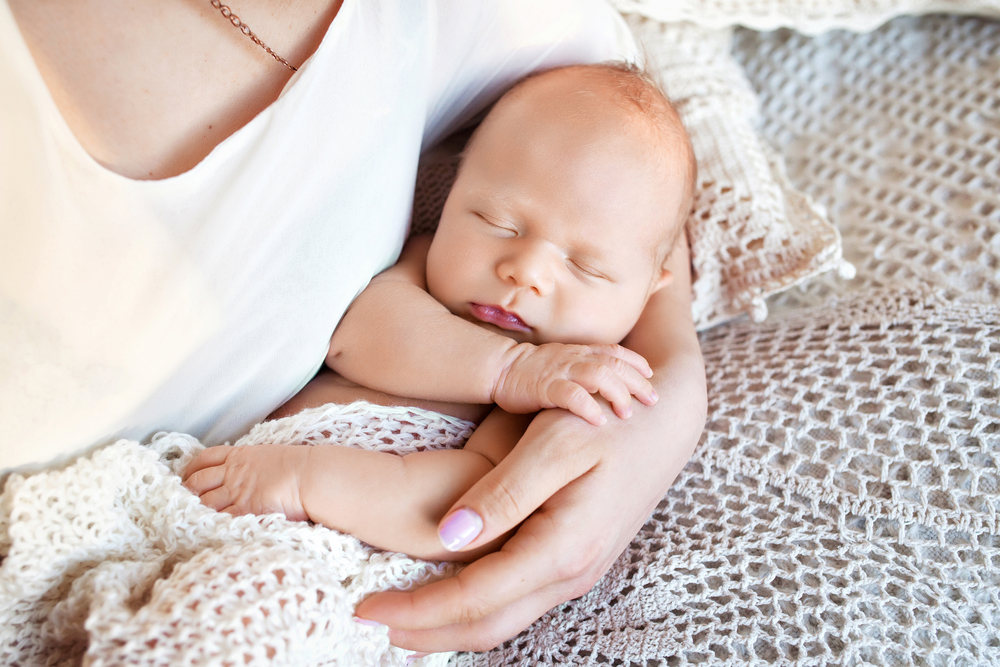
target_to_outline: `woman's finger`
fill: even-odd
[[[571,531],[553,524],[551,513],[540,511],[530,517],[500,550],[476,560],[454,577],[438,581],[411,592],[386,593],[366,600],[357,610],[358,617],[376,619],[396,631],[414,632],[452,626],[473,626],[504,609],[566,580],[572,569],[568,564],[577,554],[558,554],[557,545],[565,547],[574,541]],[[528,625],[534,618],[526,618],[522,622]],[[419,651],[423,648],[405,646]],[[555,604],[562,600],[547,600]]]
[[[480,651],[490,650],[523,630],[549,610],[568,598],[561,592],[565,587],[560,583],[534,592],[478,621],[441,626],[426,629],[402,630],[389,629],[390,642],[395,646],[415,651],[436,652],[453,650]]]
[[[548,410],[535,417],[522,439],[512,452],[454,503],[439,525],[438,532],[446,549],[457,551],[477,547],[499,537],[521,523],[544,502],[569,483],[589,471],[599,460],[600,453],[578,443],[590,441],[595,427],[564,411]],[[560,422],[561,429],[549,428]]]

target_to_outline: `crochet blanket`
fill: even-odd
[[[389,646],[386,632],[353,622],[353,609],[362,598],[375,591],[406,588],[455,572],[454,566],[419,561],[398,553],[382,552],[340,532],[275,515],[234,517],[205,508],[181,483],[179,473],[204,446],[188,435],[161,432],[146,446],[124,439],[62,469],[8,480],[0,504],[0,665],[50,665],[256,665],[386,667],[405,665],[408,652]],[[328,405],[255,427],[237,446],[273,443],[316,445],[328,443],[401,453],[463,445],[473,424],[425,410],[387,407],[358,402],[347,405]],[[449,655],[439,654],[419,660],[420,665],[444,665]]]
[[[867,35],[837,31],[811,38],[789,31],[737,31],[734,52],[762,102],[763,134],[784,155],[792,183],[826,208],[843,235],[844,255],[858,270],[854,281],[827,274],[769,300],[770,317],[764,323],[734,322],[701,334],[708,381],[709,419],[694,456],[640,533],[592,592],[549,613],[520,635],[486,655],[459,654],[453,664],[470,666],[601,665],[656,667],[1000,665],[1000,149],[1000,22],[974,18],[931,16],[899,19]]]

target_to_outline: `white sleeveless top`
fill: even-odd
[[[141,440],[160,430],[187,431],[210,445],[237,438],[302,387],[323,363],[331,334],[348,305],[374,275],[395,262],[406,235],[419,152],[474,115],[514,81],[532,70],[569,63],[636,57],[625,22],[602,0],[409,0],[398,2],[346,0],[317,51],[294,75],[278,99],[186,173],[159,181],[134,181],[104,169],[83,150],[56,108],[5,2],[0,2],[0,471],[31,462],[49,462],[121,436]]]

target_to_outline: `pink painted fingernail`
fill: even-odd
[[[376,621],[361,618],[356,616],[352,618],[356,623],[370,627],[377,628],[382,628],[386,626]]]
[[[439,530],[439,538],[446,549],[450,551],[458,551],[473,541],[481,533],[483,526],[483,521],[477,513],[467,508],[461,508],[450,514]]]

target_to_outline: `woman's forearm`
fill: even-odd
[[[673,276],[673,282],[669,287],[658,291],[651,297],[638,322],[623,342],[624,345],[644,356],[654,370],[680,362],[693,364],[690,371],[704,379],[704,367],[700,347],[691,312],[691,281],[689,253],[687,243],[682,239],[669,257],[667,265]]]

